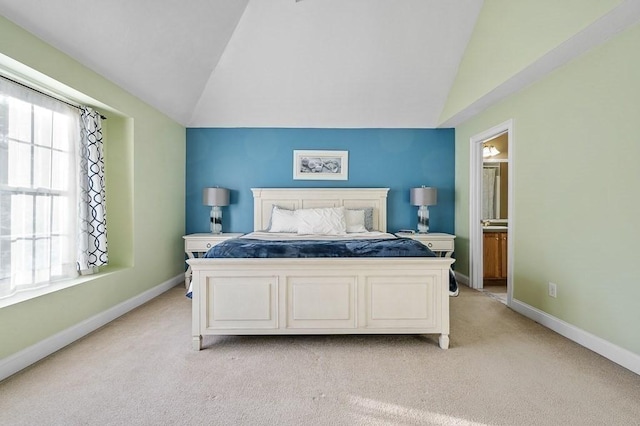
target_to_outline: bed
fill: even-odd
[[[205,335],[279,335],[340,334],[435,334],[442,349],[449,347],[449,271],[454,259],[439,257],[328,257],[304,258],[194,258],[187,261],[192,270],[192,327],[193,349],[201,350]],[[271,215],[274,209],[319,209],[331,207],[368,211],[374,231],[387,233],[387,188],[254,188],[254,232],[273,228]]]

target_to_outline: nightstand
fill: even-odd
[[[240,237],[244,233],[222,233],[218,234],[208,233],[196,233],[183,236],[185,243],[185,252],[189,259],[200,257],[206,253],[209,249],[219,243],[229,239]],[[185,272],[185,287],[188,289],[192,273],[190,265]]]
[[[416,233],[412,234],[399,232],[395,234],[401,237],[410,238],[421,242],[438,255],[442,257],[451,257],[454,251],[454,243],[455,235],[443,233]]]

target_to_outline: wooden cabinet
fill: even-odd
[[[484,279],[507,279],[507,240],[508,236],[507,232],[484,232],[483,237],[483,263]]]

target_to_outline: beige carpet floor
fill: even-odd
[[[438,349],[436,336],[355,336],[205,337],[205,351],[191,351],[190,322],[190,301],[183,296],[184,288],[177,287],[31,367],[0,383],[0,424],[5,425],[640,425],[640,376],[633,373],[515,313],[501,303],[483,293],[463,287],[459,297],[451,299],[452,325],[450,350]]]
[[[505,305],[507,302],[507,289],[506,284],[502,285],[487,284],[485,283],[482,290],[485,294],[496,299]]]

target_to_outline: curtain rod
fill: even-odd
[[[79,109],[81,109],[81,106],[72,103],[58,98],[58,97],[52,95],[39,90],[26,84],[20,82],[12,79],[3,75],[0,75],[0,78],[2,78],[13,83],[21,86],[35,92],[48,97],[56,100],[72,107]],[[100,113],[101,120],[106,120],[107,118]]]

